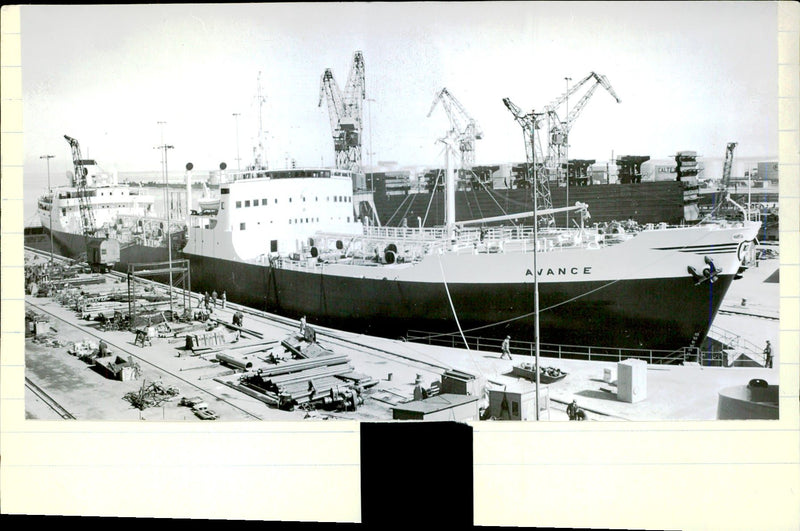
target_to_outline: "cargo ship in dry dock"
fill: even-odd
[[[174,255],[185,243],[185,220],[168,220],[155,216],[154,196],[142,192],[141,188],[120,183],[117,175],[103,170],[94,159],[82,159],[77,140],[65,135],[72,148],[74,169],[68,185],[54,188],[39,198],[37,205],[38,218],[46,238],[38,238],[33,246],[42,250],[50,250],[50,235],[52,235],[53,252],[72,258],[86,256],[91,264],[111,267],[125,272],[128,264],[166,261],[169,257],[168,249],[171,243]],[[168,243],[167,234],[171,234],[172,241]]]
[[[606,345],[615,347],[675,349],[701,344],[730,285],[751,254],[759,223],[747,221],[715,221],[680,227],[657,225],[616,227],[607,232],[594,227],[540,229],[534,240],[532,227],[489,225],[532,215],[528,212],[506,217],[456,222],[450,218],[444,227],[383,227],[361,222],[355,215],[362,210],[352,191],[353,176],[346,170],[310,168],[303,169],[230,172],[227,182],[220,184],[219,209],[191,216],[183,256],[190,260],[193,288],[226,293],[229,300],[327,326],[378,336],[402,337],[410,330],[501,337],[510,334],[519,340],[534,339],[534,285],[539,284],[541,341],[551,343]],[[584,219],[585,205],[577,205],[575,219]]]

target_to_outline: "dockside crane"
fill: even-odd
[[[548,211],[552,210],[552,203],[549,185],[549,177],[547,172],[543,171],[544,161],[540,158],[542,154],[541,145],[537,133],[542,120],[544,119],[545,113],[525,112],[508,98],[504,98],[503,102],[506,106],[522,129],[526,148],[526,159],[529,175],[528,179],[532,184],[536,195],[537,211],[541,210]],[[546,227],[554,225],[554,217],[552,213],[537,216],[540,222]]]
[[[74,173],[72,185],[77,189],[81,222],[81,230],[88,243],[90,237],[94,235],[96,230],[94,216],[90,199],[88,196],[87,184],[88,171],[85,166],[89,162],[82,158],[79,142],[74,138],[64,135],[64,137],[70,145],[72,154]]]
[[[362,103],[365,98],[365,71],[363,55],[361,51],[355,51],[353,60],[344,93],[341,92],[331,70],[327,68],[321,77],[320,90],[320,96],[318,106],[322,106],[323,98],[327,101],[330,122],[336,157],[336,168],[350,170],[357,174],[362,172],[362,152],[363,110]]]
[[[437,94],[426,117],[430,117],[437,105],[441,103],[448,117],[453,137],[457,143],[461,156],[461,169],[470,169],[475,163],[475,154],[476,140],[482,139],[483,133],[477,123],[469,114],[464,107],[446,88],[442,88]]]
[[[737,142],[729,142],[726,147],[726,154],[724,162],[722,178],[721,183],[721,187],[722,191],[726,191],[729,187],[733,160],[733,155]]]
[[[545,111],[539,121],[547,120],[548,138],[548,152],[545,158],[545,166],[549,174],[560,181],[561,169],[565,167],[565,155],[568,144],[569,134],[575,122],[598,87],[602,87],[608,91],[618,104],[622,102],[609,82],[606,76],[591,71],[587,76],[571,87],[557,98],[544,107]],[[559,116],[559,108],[563,105],[584,86],[593,80],[594,82],[572,108],[566,108],[566,118],[562,121]]]

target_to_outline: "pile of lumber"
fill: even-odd
[[[280,407],[286,409],[307,405],[330,405],[346,396],[355,396],[361,393],[355,382],[342,377],[354,372],[347,356],[335,354],[313,358],[293,360],[278,364],[273,367],[259,369],[254,373],[245,374],[241,380],[242,385],[262,392]]]

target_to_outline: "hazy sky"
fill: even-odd
[[[326,104],[318,108],[320,75],[329,67],[343,88],[356,49],[364,53],[367,97],[375,100],[365,110],[364,162],[368,162],[371,141],[374,161],[397,161],[400,165],[442,164],[441,147],[435,143],[449,128],[442,107],[426,118],[436,92],[446,86],[481,125],[485,137],[476,144],[476,163],[485,164],[525,160],[520,129],[501,101],[506,96],[524,109],[541,108],[565,90],[567,76],[575,83],[593,71],[606,75],[623,102],[618,104],[600,87],[574,125],[570,141],[570,157],[603,159],[626,154],[663,158],[686,149],[711,157],[722,157],[728,141],[738,141],[737,156],[777,156],[777,5],[770,2],[609,3],[479,2],[473,3],[172,5],[82,6],[23,6],[21,18],[26,175],[45,171],[40,155],[52,153],[51,172],[61,180],[71,165],[65,133],[78,139],[84,151],[108,169],[160,172],[161,120],[165,142],[175,146],[169,153],[170,174],[192,161],[197,169],[215,169],[221,161],[236,166],[236,112],[242,165],[249,163],[258,122],[256,92],[259,70],[266,99],[263,116],[268,134],[268,157],[271,167],[283,167],[287,155],[301,165],[333,165],[334,155]]]

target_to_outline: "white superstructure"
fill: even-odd
[[[84,166],[87,170],[85,190],[81,190],[71,182],[69,186],[55,188],[41,197],[38,202],[38,212],[42,226],[52,231],[74,234],[83,234],[80,209],[81,195],[85,193],[92,210],[96,229],[101,230],[114,228],[121,216],[143,218],[153,214],[154,197],[140,193],[140,189],[126,184],[119,184],[117,174],[102,171],[94,160],[86,160]]]
[[[361,234],[362,226],[354,212],[351,172],[346,170],[319,168],[302,168],[298,169],[229,172],[219,186],[219,210],[215,212],[202,211],[191,216],[189,226],[189,238],[184,252],[190,255],[238,261],[266,260],[267,255],[279,253],[284,254],[298,251],[309,245],[308,239],[316,232],[324,230],[347,234]]]

